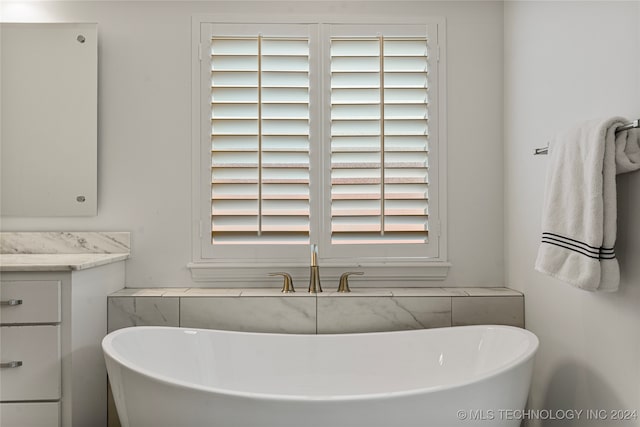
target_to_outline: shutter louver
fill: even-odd
[[[212,242],[216,244],[232,243],[241,244],[308,243],[310,226],[309,213],[309,145],[310,127],[309,104],[309,40],[305,38],[281,37],[214,37],[211,42],[211,192]]]
[[[378,37],[369,38],[351,37],[335,37],[330,40],[331,82],[331,243],[336,244],[403,243],[424,243],[428,241],[428,131],[427,38]]]

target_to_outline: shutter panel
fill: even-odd
[[[428,241],[428,128],[427,41],[425,37],[379,37],[332,37],[330,42],[331,98],[331,243],[336,244],[407,243],[424,243]]]
[[[309,243],[309,142],[310,128],[309,105],[309,38],[279,37],[214,37],[211,41],[211,192],[212,240],[214,244]]]

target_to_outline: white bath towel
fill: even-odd
[[[640,169],[640,130],[625,131],[615,134],[616,128],[629,121],[623,118],[615,118],[587,121],[555,137],[549,144],[549,160],[542,217],[542,240],[535,265],[536,270],[583,289],[591,291],[615,291],[618,287],[620,275],[614,248],[616,237],[617,205],[616,198],[616,174]]]

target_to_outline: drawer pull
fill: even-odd
[[[10,361],[12,362],[0,363],[0,368],[15,368],[19,367],[23,365],[23,362],[21,361]]]
[[[11,300],[4,301],[0,301],[0,305],[5,306],[13,306],[22,305],[23,303],[24,302],[20,299],[9,299]]]

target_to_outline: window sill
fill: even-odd
[[[320,271],[321,281],[328,283],[337,283],[342,273],[350,271],[361,271],[365,275],[349,278],[354,283],[365,283],[369,287],[419,287],[426,281],[441,281],[446,278],[451,264],[447,262],[435,262],[405,263],[396,263],[387,265],[358,263],[341,265],[320,265]],[[296,284],[306,283],[309,278],[309,265],[291,265],[270,263],[266,264],[250,264],[230,263],[196,262],[187,264],[194,282],[207,282],[215,284],[231,284],[235,286],[252,287],[263,287],[279,283],[283,279],[267,276],[273,272],[287,272],[292,276]]]

